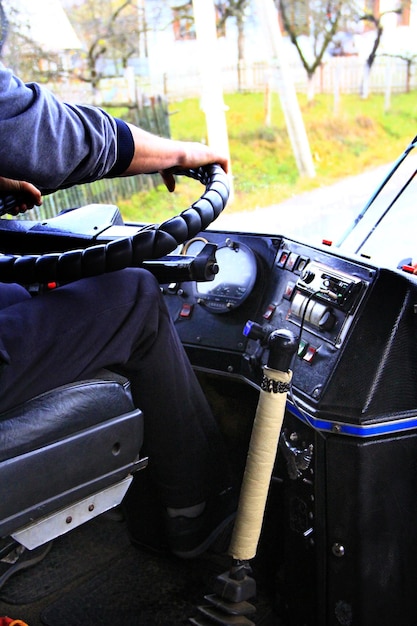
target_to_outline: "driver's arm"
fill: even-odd
[[[227,173],[228,169],[228,162],[227,157],[219,152],[213,150],[203,144],[195,142],[176,141],[154,135],[135,126],[128,124],[134,143],[134,148],[131,162],[124,174],[128,175],[140,173],[160,172],[168,189],[173,192],[175,185],[173,175],[169,170],[176,167],[187,168],[193,168],[213,163],[219,163]]]
[[[165,170],[178,166],[187,168],[217,162],[227,170],[227,157],[201,144],[175,141],[155,136],[135,126],[114,118],[100,108],[89,106],[78,106],[62,102],[43,86],[33,83],[26,85],[0,63],[0,117],[1,133],[0,152],[1,176],[18,180],[24,178],[46,192],[107,177],[160,171],[169,189],[174,189],[173,175]]]

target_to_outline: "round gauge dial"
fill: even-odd
[[[255,284],[257,273],[257,267],[256,258],[252,250],[245,244],[229,242],[216,250],[216,258],[220,270],[212,281],[195,283],[195,289],[198,302],[216,313],[222,313],[230,311],[241,305],[250,294]]]

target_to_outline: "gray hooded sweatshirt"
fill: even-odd
[[[25,84],[0,63],[0,176],[33,182],[44,193],[73,185],[108,177],[118,176],[126,170],[131,161],[134,151],[133,139],[129,127],[121,120],[114,118],[100,108],[84,105],[77,106],[62,102],[43,86],[33,83]]]

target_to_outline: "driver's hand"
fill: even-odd
[[[175,170],[177,168],[169,168],[171,169],[161,171],[159,172],[162,178],[165,185],[169,192],[173,192],[175,189],[175,176],[174,178]]]
[[[23,213],[26,211],[42,204],[42,198],[40,190],[30,183],[25,181],[21,181],[0,177],[0,193],[4,195],[13,195],[16,199],[16,206],[9,212],[13,215],[17,215],[19,213]]]
[[[178,168],[183,169],[194,169],[206,165],[215,164],[219,164],[226,173],[229,171],[229,164],[228,157],[223,154],[212,149],[204,144],[197,142],[181,142],[185,153],[180,164],[178,164]],[[159,172],[168,190],[172,193],[175,189],[175,174],[177,167],[173,167]]]

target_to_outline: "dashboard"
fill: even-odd
[[[367,436],[375,431],[375,424],[384,424],[384,430],[415,427],[417,407],[417,280],[405,267],[399,269],[379,266],[365,254],[343,252],[341,248],[324,245],[315,246],[277,234],[268,234],[210,230],[199,233],[164,258],[156,260],[151,268],[158,280],[175,327],[193,365],[196,370],[241,380],[258,389],[260,385],[264,366],[268,361],[268,346],[258,338],[279,329],[290,331],[296,338],[298,349],[291,366],[293,373],[290,400],[297,415],[305,416],[318,427]],[[38,251],[56,250],[82,248],[129,237],[141,231],[143,224],[124,224],[116,207],[112,205],[91,205],[59,216],[41,224],[0,219],[0,237],[3,249],[31,254],[35,245]],[[200,268],[198,276],[189,271],[189,262]],[[209,259],[211,281],[207,280],[205,259]],[[248,326],[259,330],[254,334],[247,331]]]
[[[196,254],[207,241],[217,246],[216,258],[220,269],[214,280],[205,283],[189,282],[162,285],[165,300],[179,335],[194,367],[199,370],[242,379],[254,386],[259,386],[263,367],[268,361],[268,348],[258,340],[244,334],[248,320],[267,333],[280,328],[290,330],[298,340],[298,350],[292,365],[294,403],[316,420],[324,419],[366,429],[376,422],[398,419],[417,407],[417,395],[414,384],[406,385],[407,392],[398,396],[389,385],[396,367],[412,380],[417,372],[417,358],[414,353],[417,295],[415,279],[399,272],[379,268],[364,260],[346,257],[333,248],[314,247],[280,236],[208,231],[185,245],[184,254]]]

